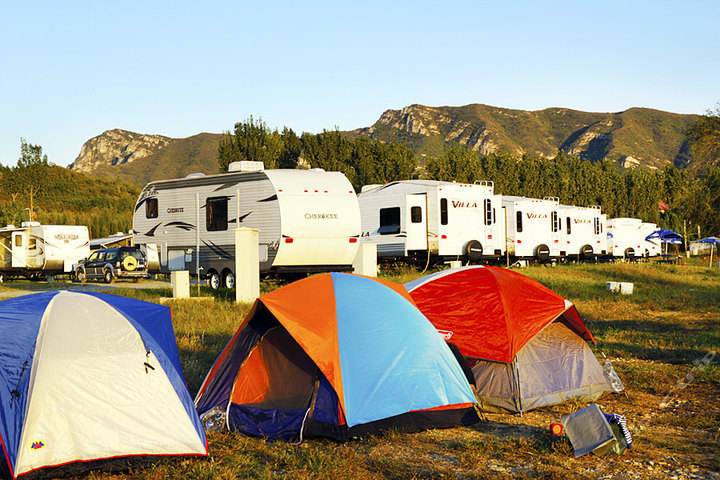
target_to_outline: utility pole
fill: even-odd
[[[686,257],[689,258],[690,254],[688,248],[687,227],[687,223],[685,219],[683,221],[683,235]]]

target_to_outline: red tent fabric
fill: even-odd
[[[558,319],[587,341],[595,341],[572,304],[556,293],[529,277],[507,269],[487,266],[473,266],[442,272],[419,279],[406,285],[413,299],[419,308],[438,330],[447,331],[451,342],[457,344],[464,356],[493,361],[511,362],[526,343],[549,324]]]

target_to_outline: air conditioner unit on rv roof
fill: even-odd
[[[259,161],[237,161],[231,162],[228,166],[228,172],[255,172],[264,170],[264,166],[263,162]]]

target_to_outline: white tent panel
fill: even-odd
[[[29,398],[16,469],[18,475],[42,467],[60,465],[67,462],[137,455],[166,455],[194,453],[205,454],[205,447],[159,362],[152,352],[148,357],[141,337],[127,319],[101,300],[91,296],[62,291],[56,296],[46,310],[38,337],[31,376]],[[145,361],[155,368],[146,370]]]

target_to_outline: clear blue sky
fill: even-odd
[[[250,115],[262,117],[271,127],[287,125],[299,131],[317,131],[328,128],[348,129],[370,125],[386,108],[399,108],[408,104],[453,105],[480,103],[526,109],[560,106],[593,111],[618,111],[637,105],[678,112],[701,113],[720,101],[720,2],[619,1],[615,2],[423,2],[418,0],[405,2],[241,2],[157,1],[115,2],[70,0],[63,2],[6,2],[0,11],[0,163],[11,164],[17,160],[20,136],[43,146],[52,162],[65,165],[74,159],[84,141],[111,127],[181,137],[204,131],[221,132]]]

